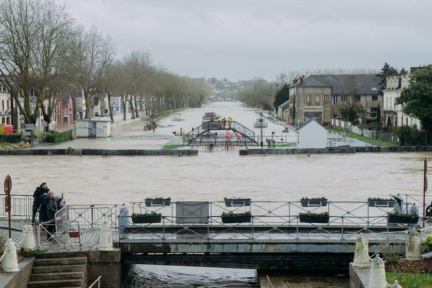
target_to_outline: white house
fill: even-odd
[[[383,99],[383,122],[385,126],[390,124],[395,128],[403,126],[411,126],[416,125],[419,130],[421,128],[421,124],[419,119],[411,117],[406,114],[402,112],[402,105],[396,105],[396,100],[401,94],[403,88],[408,87],[409,83],[410,75],[402,75],[396,76],[387,77],[386,82],[386,89],[383,90],[384,94]]]
[[[314,120],[309,120],[302,125],[298,127],[296,131],[298,136],[298,140],[297,147],[300,148],[327,148],[327,135],[328,131],[322,126]]]

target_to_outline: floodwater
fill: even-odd
[[[128,203],[134,201],[142,201],[147,197],[171,197],[173,201],[186,200],[221,201],[225,197],[241,197],[267,201],[297,201],[304,196],[325,196],[331,200],[365,200],[369,197],[385,197],[392,193],[421,194],[423,186],[423,161],[425,157],[431,159],[432,153],[411,153],[347,154],[329,155],[239,156],[238,151],[224,151],[210,152],[200,151],[199,156],[187,157],[124,157],[32,156],[0,156],[0,178],[10,174],[13,180],[13,194],[31,194],[40,183],[47,182],[49,188],[59,194],[64,193],[69,204],[91,204]],[[159,148],[168,143],[172,132],[181,130],[188,131],[200,124],[203,113],[213,111],[252,128],[257,115],[254,110],[243,107],[238,103],[217,103],[201,108],[185,110],[179,114],[186,121],[172,122],[171,116],[159,121],[163,128],[159,128],[154,132],[142,130],[142,121],[116,126],[111,139],[93,140],[76,140],[54,147],[120,148],[131,149]],[[255,287],[258,281],[255,270],[138,266],[129,279],[129,287]],[[295,142],[295,134],[283,135],[281,126],[269,123],[269,128],[265,129],[265,136],[274,131],[276,136]]]

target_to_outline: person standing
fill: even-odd
[[[223,129],[227,128],[226,127],[226,122],[227,122],[225,117],[224,116],[222,121],[223,123]]]
[[[36,214],[40,206],[39,204],[38,206],[38,201],[41,195],[45,194],[45,193],[49,192],[49,190],[46,183],[44,182],[38,187],[37,187],[33,195],[33,203],[32,224],[36,223],[35,222],[35,220]]]
[[[219,127],[221,130],[222,128],[222,118],[220,115],[218,119]]]
[[[46,204],[47,202],[47,214],[49,223],[48,224],[48,229],[47,240],[51,240],[54,239],[54,234],[56,230],[55,227],[55,214],[56,214],[58,210],[58,206],[57,202],[55,198],[55,193],[51,191],[47,193]]]
[[[231,130],[231,126],[232,120],[231,115],[228,119],[229,130],[230,128]]]

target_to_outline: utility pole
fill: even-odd
[[[426,208],[426,192],[428,187],[427,178],[427,159],[425,156],[424,163],[424,183],[423,200],[423,227],[425,227]]]
[[[260,114],[260,127],[261,141],[260,146],[261,144],[261,149],[263,149],[263,115],[261,111]]]

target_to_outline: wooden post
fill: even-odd
[[[424,183],[423,200],[423,227],[425,227],[426,208],[426,192],[428,187],[427,178],[427,159],[425,156],[424,163]]]

